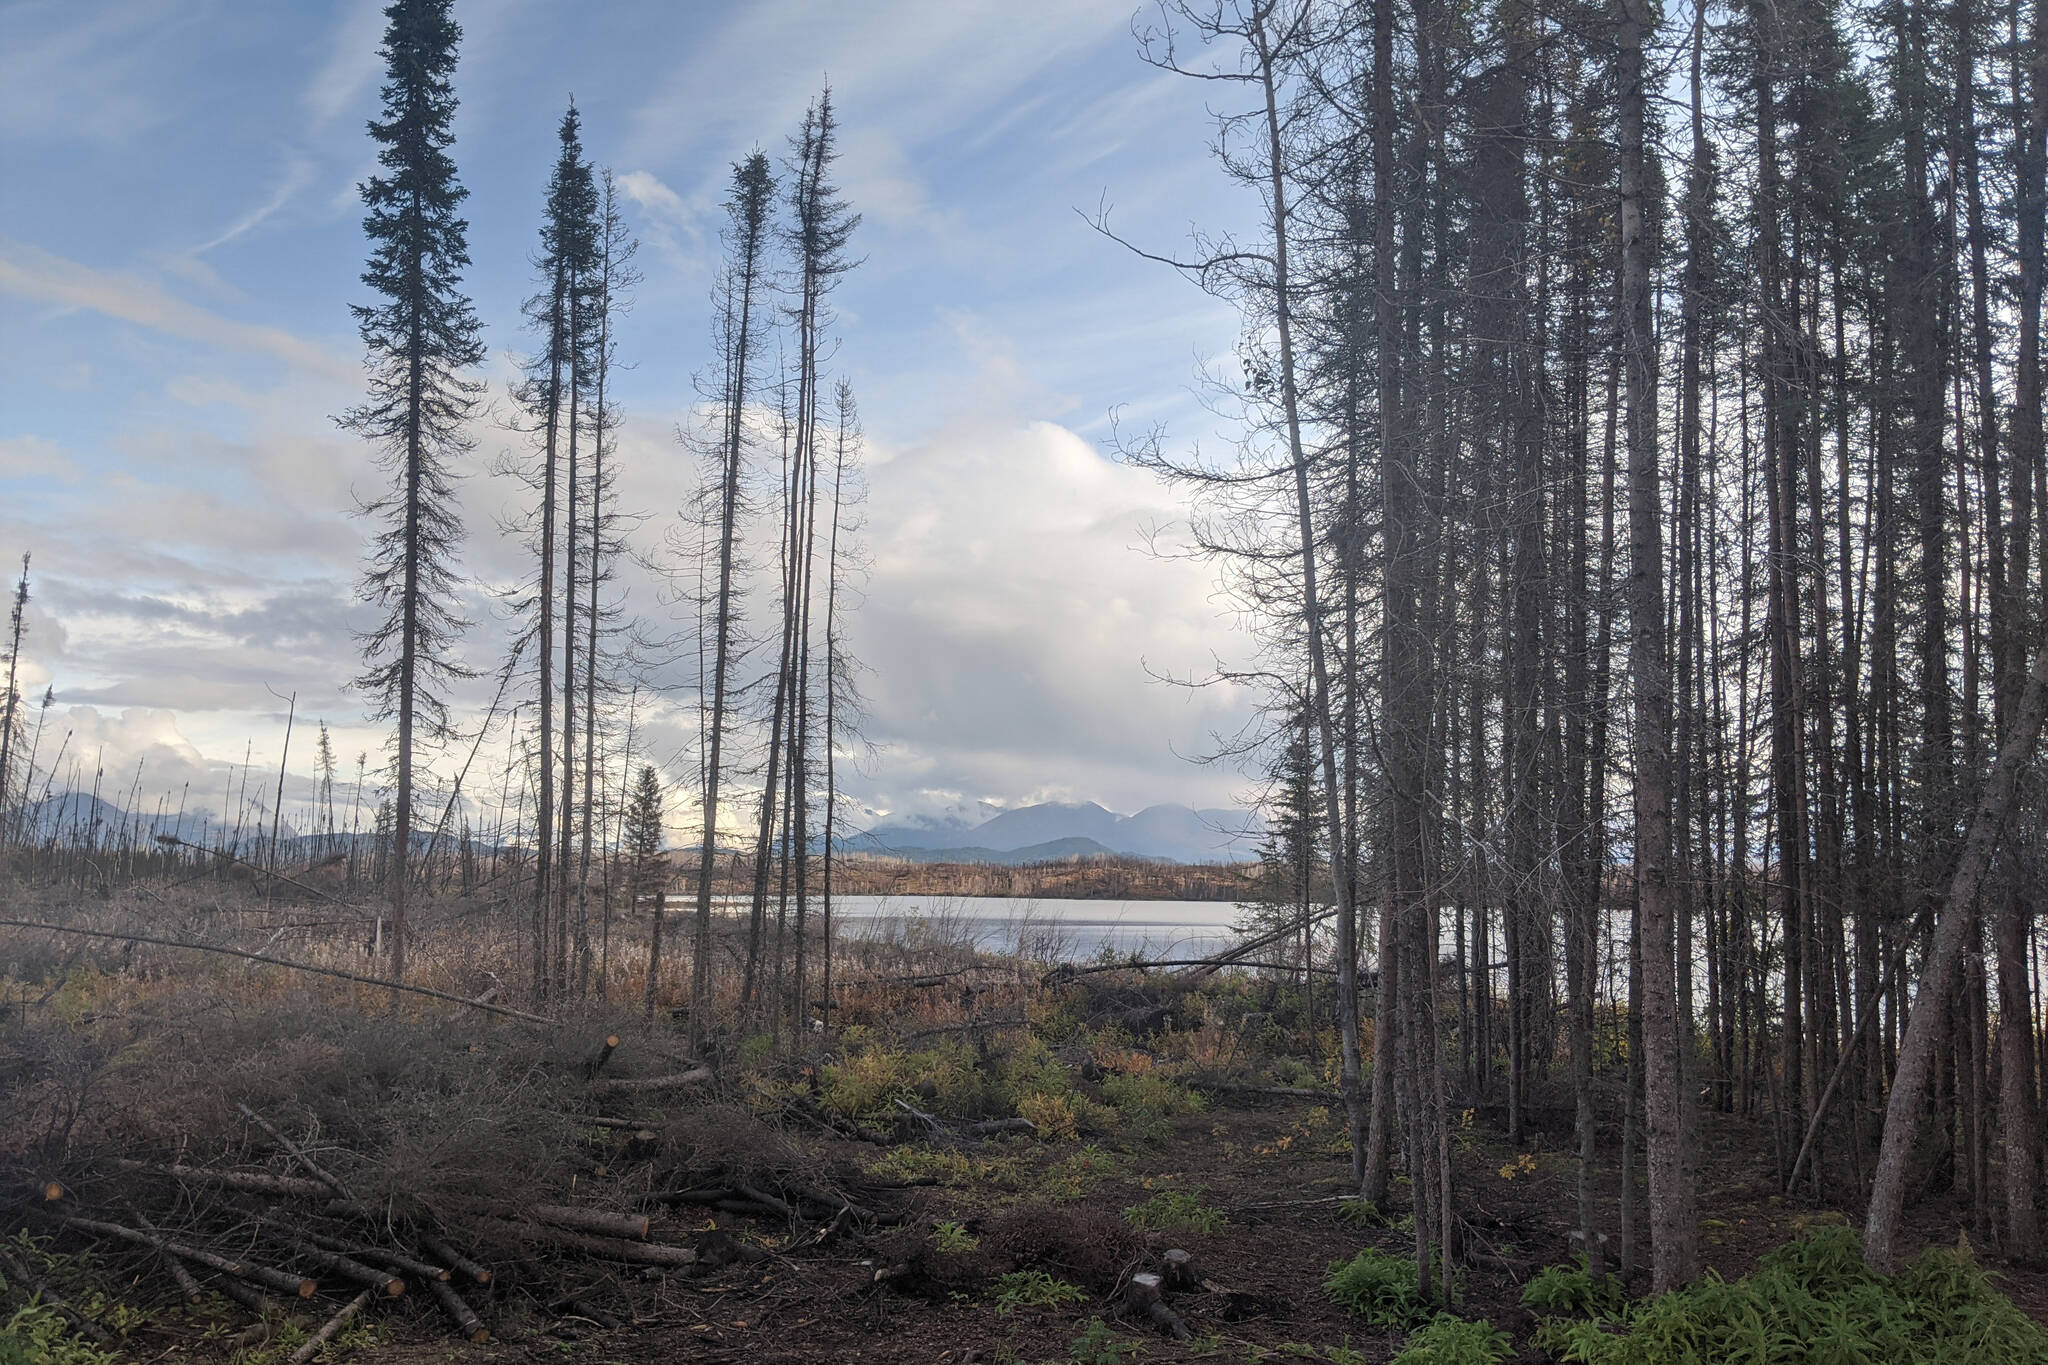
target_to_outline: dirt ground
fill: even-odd
[[[575,1316],[548,1316],[504,1296],[477,1304],[500,1335],[482,1347],[454,1341],[424,1308],[385,1313],[370,1339],[334,1356],[394,1362],[864,1362],[933,1365],[1304,1359],[1382,1362],[1401,1349],[1400,1333],[1366,1328],[1327,1299],[1320,1285],[1330,1266],[1369,1246],[1409,1253],[1413,1238],[1392,1228],[1360,1229],[1339,1216],[1349,1170],[1340,1128],[1327,1108],[1307,1099],[1243,1097],[1174,1119],[1125,1151],[1008,1137],[965,1148],[977,1172],[906,1192],[907,1229],[705,1275],[621,1276],[613,1295],[644,1303],[637,1323],[608,1331]],[[1236,1295],[1196,1292],[1174,1297],[1196,1339],[1176,1344],[1148,1324],[1124,1321],[1101,1294],[1053,1307],[1003,1307],[990,1284],[909,1292],[876,1281],[896,1250],[943,1220],[973,1239],[1004,1209],[1036,1200],[1109,1221],[1163,1189],[1191,1194],[1225,1218],[1214,1232],[1151,1233],[1151,1258],[1173,1245],[1191,1252],[1202,1275]],[[1517,1153],[1475,1113],[1458,1127],[1455,1161],[1459,1205],[1483,1248],[1511,1263],[1549,1264],[1567,1258],[1576,1161],[1547,1133]],[[1751,1123],[1708,1113],[1703,1121],[1703,1249],[1708,1266],[1730,1278],[1747,1271],[1765,1250],[1844,1213],[1782,1198],[1773,1187],[1768,1152]],[[181,1310],[155,1316],[129,1339],[130,1358],[150,1362],[234,1359],[233,1339]],[[1515,1273],[1466,1267],[1460,1287],[1459,1314],[1487,1319],[1513,1336],[1522,1361],[1541,1362]],[[1996,1264],[2002,1287],[2035,1319],[2048,1322],[2048,1273]],[[1939,1197],[1914,1210],[1912,1231],[1922,1242],[1954,1244],[1964,1212]],[[790,1229],[739,1216],[678,1217],[673,1231],[719,1226],[760,1244],[782,1240]],[[828,1137],[815,1143],[818,1158],[873,1164],[879,1148]],[[1604,1192],[1611,1220],[1616,1190]],[[513,1275],[500,1294],[517,1293]]]

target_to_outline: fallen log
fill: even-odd
[[[238,1102],[237,1108],[274,1140],[305,1169],[338,1198],[345,1200],[352,1200],[352,1195],[339,1179],[320,1166],[293,1141],[244,1103]]]
[[[183,1261],[168,1251],[158,1248],[157,1255],[160,1262],[176,1283],[187,1302],[195,1302],[203,1297],[205,1291],[186,1268]],[[138,1210],[130,1209],[131,1215],[141,1230],[160,1237],[160,1231]]]
[[[492,1272],[488,1269],[465,1255],[458,1249],[439,1237],[429,1234],[420,1234],[419,1241],[422,1248],[446,1263],[455,1272],[465,1276],[481,1286],[492,1282]]]
[[[574,1230],[645,1241],[651,1234],[651,1219],[645,1215],[622,1214],[567,1206],[535,1205],[526,1212],[536,1221]]]
[[[271,1302],[261,1289],[236,1277],[223,1275],[217,1285],[221,1292],[241,1305],[260,1320],[267,1319],[272,1309]]]
[[[651,1093],[684,1088],[707,1083],[714,1079],[714,1073],[709,1067],[699,1066],[687,1072],[663,1076],[643,1078],[625,1078],[593,1081],[587,1086],[589,1093],[601,1096]]]
[[[444,1311],[454,1322],[459,1332],[472,1342],[480,1344],[489,1341],[490,1333],[478,1316],[461,1298],[451,1286],[439,1280],[428,1280],[428,1287]]]
[[[281,1196],[327,1198],[331,1192],[327,1185],[318,1180],[256,1172],[217,1169],[176,1164],[159,1164],[124,1158],[115,1158],[109,1163],[119,1169],[137,1171],[180,1180],[216,1184],[246,1192]]]
[[[651,1234],[651,1220],[647,1215],[627,1214],[563,1205],[537,1204],[521,1208],[510,1208],[501,1202],[449,1195],[440,1201],[454,1210],[514,1222],[528,1220],[570,1230],[643,1241]]]
[[[578,1296],[559,1301],[550,1311],[568,1310],[569,1314],[590,1322],[604,1330],[616,1330],[621,1325],[618,1320],[587,1299]]]
[[[4,1245],[0,1245],[0,1271],[9,1280],[36,1297],[65,1320],[76,1331],[99,1345],[112,1347],[119,1341],[115,1334],[78,1311],[50,1290],[42,1278],[20,1262]]]
[[[738,1194],[750,1201],[793,1220],[798,1216],[795,1210],[785,1201],[745,1183],[739,1183],[734,1186]]]
[[[341,1253],[372,1264],[382,1264],[429,1282],[445,1282],[451,1279],[451,1270],[413,1258],[400,1250],[365,1245],[306,1231],[304,1238],[325,1250]]]
[[[297,1298],[308,1298],[318,1291],[317,1281],[262,1266],[241,1262],[158,1235],[149,1234],[122,1225],[73,1216],[61,1219],[65,1226],[122,1240],[159,1250],[238,1279],[245,1279]]]
[[[402,1297],[406,1291],[406,1284],[402,1278],[364,1264],[347,1255],[321,1248],[306,1240],[292,1237],[289,1243],[299,1258],[321,1269],[374,1290],[386,1297]]]
[[[424,987],[414,986],[221,946],[184,942],[150,936],[85,929],[36,921],[9,919],[0,919],[0,927],[24,928],[224,955],[393,991],[420,995],[548,1026],[555,1026],[558,1021],[512,1008],[469,999]]]
[[[318,1331],[307,1339],[289,1359],[288,1365],[305,1365],[355,1316],[369,1303],[376,1291],[366,1288],[356,1298],[336,1312]]]
[[[696,1254],[693,1249],[594,1235],[538,1223],[513,1223],[502,1220],[481,1220],[479,1230],[489,1230],[509,1242],[528,1241],[560,1249],[577,1250],[601,1258],[637,1264],[673,1267],[690,1266],[696,1264]]]

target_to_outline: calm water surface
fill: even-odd
[[[970,943],[990,951],[1019,951],[1032,958],[1051,961],[1085,961],[1106,950],[1120,954],[1135,952],[1151,957],[1196,957],[1219,950],[1234,941],[1231,926],[1242,912],[1230,902],[928,896],[834,896],[835,932],[864,937]]]

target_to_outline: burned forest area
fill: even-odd
[[[2047,1098],[2048,490],[2041,337],[2048,185],[2048,9],[2043,0],[1167,0],[1147,5],[884,2],[855,30],[837,7],[590,7],[378,0],[311,28],[286,6],[232,36],[195,10],[143,78],[141,14],[18,8],[5,146],[25,205],[130,136],[47,122],[64,98],[168,139],[146,96],[254,127],[275,74],[247,53],[334,51],[287,103],[306,133],[276,194],[203,245],[124,275],[46,251],[21,209],[0,209],[5,370],[0,536],[22,536],[0,671],[0,1365],[489,1361],[1751,1365],[2048,1365]],[[122,530],[62,510],[130,498],[140,460],[167,479]],[[1098,804],[1175,783],[1189,800],[1122,817]],[[979,427],[919,416],[944,401],[1018,408]],[[290,376],[199,375],[216,351]],[[79,402],[124,366],[158,387]],[[325,520],[234,501],[248,482]]]

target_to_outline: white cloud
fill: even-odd
[[[311,179],[313,166],[306,158],[294,155],[289,159],[285,171],[265,201],[249,210],[212,239],[193,249],[192,255],[202,255],[238,238],[252,230],[283,208]]]
[[[351,105],[381,69],[382,60],[378,52],[385,26],[384,0],[353,0],[337,25],[329,45],[329,58],[306,89],[303,99],[316,121],[325,123],[337,117]]]
[[[357,378],[358,366],[279,327],[237,322],[177,298],[154,282],[129,274],[95,269],[58,256],[30,244],[0,239],[0,289],[40,302],[67,308],[81,308],[176,336],[234,350],[264,354],[302,370],[333,377]]]

